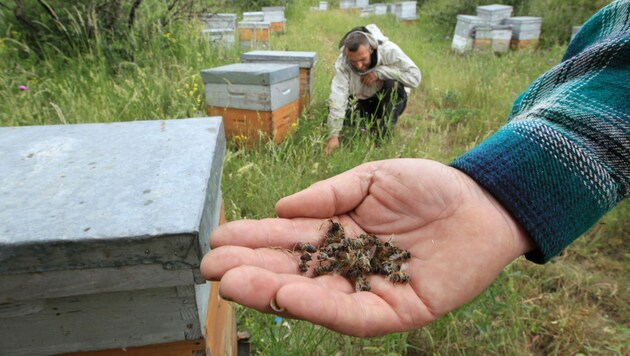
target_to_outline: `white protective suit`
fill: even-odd
[[[331,84],[331,93],[327,101],[329,108],[328,118],[327,122],[330,136],[338,136],[342,129],[349,97],[353,96],[357,99],[366,99],[371,97],[379,91],[383,84],[380,80],[369,86],[362,84],[361,75],[373,71],[378,79],[395,79],[404,85],[406,89],[418,87],[421,80],[421,72],[412,60],[394,43],[388,40],[375,24],[365,26],[369,33],[364,32],[371,46],[377,53],[377,61],[375,66],[363,73],[358,72],[350,63],[345,55],[345,47],[340,47],[340,55],[335,63],[336,72]]]

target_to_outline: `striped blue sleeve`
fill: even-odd
[[[478,146],[455,160],[450,165],[465,172],[483,186],[506,208],[525,230],[537,247],[525,256],[536,263],[545,263],[565,248],[630,193],[630,0],[617,0],[606,6],[588,21],[570,44],[562,62],[533,82],[516,100],[507,124]]]

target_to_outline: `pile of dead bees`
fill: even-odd
[[[370,285],[366,278],[370,274],[379,274],[385,276],[393,283],[408,283],[410,279],[409,275],[402,270],[402,266],[405,260],[409,259],[411,255],[409,251],[400,249],[392,241],[382,242],[374,235],[362,234],[355,238],[346,238],[343,227],[339,223],[330,221],[330,226],[323,241],[318,248],[308,243],[299,243],[295,246],[294,251],[300,253],[300,262],[299,267],[302,272],[307,272],[310,267],[315,264],[312,254],[317,253],[316,260],[320,263],[313,268],[316,276],[333,273],[340,274],[355,284],[355,291],[370,291]]]

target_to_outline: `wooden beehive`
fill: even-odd
[[[310,102],[311,94],[313,91],[313,69],[316,59],[316,52],[288,51],[268,51],[258,50],[241,54],[241,61],[244,63],[280,63],[299,64],[299,70],[300,99],[299,110],[300,114]]]
[[[207,118],[98,124],[18,127],[0,128],[0,145],[3,155],[0,165],[2,208],[0,212],[0,298],[3,306],[0,310],[0,350],[6,355],[45,355],[81,351],[125,348],[166,343],[199,342],[207,333],[208,305],[211,287],[199,274],[200,259],[209,249],[208,237],[220,221],[221,201],[220,181],[225,147],[225,139],[221,117]],[[233,330],[232,325],[219,325],[222,330]]]
[[[242,21],[238,23],[238,31],[241,50],[260,49],[268,49],[270,46],[270,22],[248,22]]]
[[[238,63],[209,69],[202,70],[201,74],[205,85],[206,101],[209,114],[223,116],[226,133],[227,137],[251,143],[256,142],[261,138],[266,139],[271,139],[276,143],[281,142],[290,130],[293,123],[297,122],[299,114],[299,66],[295,64],[265,63]]]
[[[493,25],[497,25],[502,24],[512,15],[513,7],[509,5],[495,4],[490,5],[478,6],[476,10],[477,12],[477,16],[483,20],[485,24]]]
[[[412,24],[416,22],[418,18],[417,15],[417,1],[404,1],[402,2],[397,2],[395,5],[395,15],[399,22],[405,24]]]
[[[506,20],[506,24],[511,26],[512,30],[511,47],[515,49],[519,49],[531,47],[535,49],[538,45],[541,32],[542,21],[542,17],[535,17],[524,16],[520,17],[512,17]]]
[[[263,17],[264,15],[264,21],[270,23],[270,31],[273,33],[285,33],[287,30],[287,26],[284,11],[284,7],[262,7]]]
[[[477,51],[491,51],[495,53],[504,53],[509,51],[510,47],[510,43],[512,35],[512,31],[510,25],[479,25],[474,28],[474,49]]]
[[[472,50],[474,42],[474,31],[477,26],[484,25],[484,20],[477,16],[467,15],[457,15],[457,22],[454,33],[451,48],[455,51],[462,53]]]

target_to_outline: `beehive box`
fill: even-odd
[[[221,117],[99,124],[17,127],[0,128],[0,151],[4,152],[0,165],[0,256],[0,349],[4,355],[44,355],[80,351],[119,348],[199,339],[204,336],[210,284],[205,282],[199,272],[200,259],[209,249],[208,237],[219,221],[221,201],[220,185],[225,143]]]
[[[367,8],[369,4],[369,0],[355,0],[354,5],[355,8],[362,9]]]
[[[242,21],[238,23],[238,29],[240,46],[242,50],[259,49],[268,49],[270,46],[270,22],[248,22]]]
[[[239,63],[208,69],[202,70],[201,74],[205,85],[206,101],[209,114],[223,116],[226,134],[229,138],[233,138],[251,143],[259,141],[261,132],[263,139],[271,139],[276,143],[281,142],[291,128],[292,123],[296,122],[299,115],[299,66],[295,64],[263,63]]]
[[[260,12],[243,12],[242,17],[242,21],[245,22],[263,22],[264,20],[264,14],[261,10]]]
[[[287,26],[284,11],[284,7],[263,7],[262,10],[264,17],[264,21],[270,23],[270,31],[273,33],[285,33],[287,30]]]
[[[474,42],[474,29],[478,26],[485,24],[484,20],[477,16],[467,15],[457,15],[457,22],[454,33],[451,48],[455,51],[462,53],[472,50]]]
[[[205,13],[200,16],[200,19],[204,25],[205,29],[225,29],[236,30],[236,21],[237,15],[229,13]]]
[[[539,40],[543,18],[537,17],[521,16],[523,17],[512,17],[506,20],[506,24],[511,26],[512,32],[511,47],[517,49],[529,47],[537,47]]]
[[[230,29],[203,29],[202,33],[208,40],[208,42],[214,45],[218,45],[226,47],[234,47],[235,43],[235,31]]]
[[[345,10],[349,10],[355,7],[356,0],[340,0],[339,3],[339,8]]]
[[[374,14],[377,15],[386,15],[388,11],[388,9],[387,4],[381,3],[375,3],[377,4],[372,4],[372,6],[374,10]]]
[[[262,51],[253,51],[241,54],[241,62],[246,63],[286,63],[299,65],[299,79],[300,93],[299,112],[300,114],[310,102],[311,94],[313,91],[313,69],[316,59],[316,52],[286,51]]]
[[[494,53],[504,53],[509,52],[512,35],[512,28],[508,25],[492,25],[491,28],[492,41],[491,48]]]
[[[404,23],[414,23],[417,19],[417,1],[405,1],[396,3],[395,14],[399,22]]]
[[[477,51],[487,51],[491,50],[492,46],[492,27],[489,25],[480,25],[474,27],[473,34],[473,49]]]
[[[478,6],[476,10],[477,12],[477,16],[481,18],[486,24],[494,25],[503,24],[503,22],[511,16],[513,9],[513,7],[509,5],[495,4],[490,5]]]

